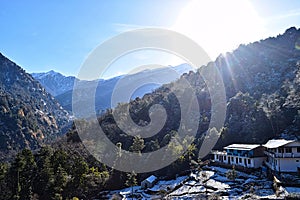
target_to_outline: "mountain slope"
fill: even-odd
[[[180,107],[176,98],[172,92],[172,87],[180,85],[181,79],[186,79],[195,90],[200,106],[200,116],[199,127],[197,133],[196,146],[199,148],[206,133],[211,133],[208,129],[211,115],[211,100],[209,92],[205,82],[200,73],[203,70],[210,72],[214,65],[219,69],[225,85],[227,104],[227,108],[226,119],[223,127],[217,130],[221,136],[215,148],[220,148],[231,143],[264,143],[269,139],[276,137],[280,137],[284,134],[288,137],[300,137],[300,131],[300,53],[299,46],[300,30],[295,28],[289,28],[285,33],[274,38],[270,38],[246,45],[241,45],[234,51],[218,57],[216,61],[200,68],[195,72],[190,72],[184,75],[174,83],[165,84],[150,94],[146,94],[143,98],[134,100],[130,102],[130,116],[135,123],[142,126],[150,123],[149,109],[152,105],[159,104],[165,108],[168,117],[164,126],[154,137],[144,139],[145,146],[142,152],[147,152],[153,149],[153,142],[156,149],[165,146],[171,137],[175,137],[181,116]],[[99,118],[100,125],[110,140],[116,143],[121,141],[123,149],[129,149],[133,139],[119,128],[115,121],[111,111]],[[121,111],[127,104],[116,107]],[[193,117],[193,111],[191,111],[189,117]],[[121,124],[126,122],[120,121]]]
[[[203,138],[203,134],[207,132],[211,114],[211,101],[209,92],[203,79],[200,74],[201,70],[209,70],[214,65],[218,68],[223,78],[226,92],[227,104],[227,111],[225,123],[223,128],[218,131],[222,134],[216,147],[219,148],[223,146],[234,142],[239,143],[263,143],[274,137],[278,137],[284,134],[290,137],[300,137],[300,83],[300,30],[293,27],[286,30],[285,33],[280,35],[246,45],[240,45],[237,49],[232,52],[221,55],[215,61],[210,63],[206,66],[200,68],[195,72],[191,72],[184,74],[181,79],[186,78],[195,90],[201,108],[200,115],[199,128],[197,134],[197,145],[200,145]],[[169,117],[163,129],[156,135],[152,138],[145,140],[145,151],[150,150],[152,141],[159,141],[157,146],[165,146],[168,138],[178,129],[178,123],[180,119],[180,108],[170,88],[173,88],[174,82],[160,87],[153,92],[131,102],[130,107],[131,116],[136,123],[142,125],[150,122],[148,110],[153,104],[160,104],[164,106]],[[111,113],[109,111],[98,120],[110,139],[115,142],[122,141],[124,149],[128,149],[132,140],[121,130],[118,127],[114,121]]]
[[[63,127],[65,127],[68,123],[69,118],[67,113],[54,98],[53,96],[46,92],[44,88],[20,67],[1,54],[0,55],[0,151],[13,150],[21,149],[26,147],[33,149],[39,146],[42,142],[58,135]]]
[[[286,30],[284,34],[247,45],[242,45],[237,49],[231,53],[218,57],[215,63],[220,70],[224,80],[228,100],[227,113],[227,117],[223,134],[220,143],[243,142],[249,143],[250,141],[258,143],[264,142],[268,139],[279,136],[286,131],[290,135],[299,136],[300,128],[299,124],[295,123],[297,118],[299,118],[299,98],[300,52],[298,47],[300,35],[300,30],[293,27]]]

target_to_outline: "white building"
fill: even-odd
[[[293,140],[277,139],[272,139],[274,140],[270,140],[264,145],[262,146],[266,147],[266,149],[265,153],[267,156],[266,165],[272,170],[280,172],[296,172],[300,171],[300,142],[298,141]]]
[[[141,188],[142,188],[144,189],[153,187],[157,180],[157,177],[153,175],[152,175],[146,179],[145,180],[141,182]]]
[[[256,144],[233,144],[226,147],[224,147],[224,151],[214,151],[212,152],[214,156],[214,161],[230,165],[236,165],[249,168],[257,168],[261,167],[262,164],[266,158],[264,154],[264,147],[260,145]]]

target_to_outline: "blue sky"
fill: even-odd
[[[237,1],[233,0],[216,2],[208,6],[211,1],[175,0],[109,0],[105,1],[93,0],[86,1],[74,0],[70,1],[64,0],[39,1],[29,0],[0,0],[0,52],[23,67],[27,72],[41,72],[53,69],[67,75],[76,75],[81,65],[90,52],[104,41],[124,31],[144,27],[161,27],[175,30],[183,33],[195,40],[207,50],[213,59],[220,53],[234,49],[238,44],[252,42],[270,36],[275,36],[291,26],[300,27],[300,0],[269,0]],[[106,76],[111,76],[127,72],[131,64],[128,58]],[[242,32],[245,28],[249,26],[248,35]],[[215,27],[221,27],[217,36],[212,35],[219,30]],[[225,29],[223,26],[221,19],[225,19]],[[226,2],[226,5],[221,5],[221,2]],[[231,12],[237,14],[231,16]],[[230,31],[226,32],[226,26]],[[168,63],[174,65],[178,63]],[[200,36],[203,32],[207,33]]]

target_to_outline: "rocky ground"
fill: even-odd
[[[290,187],[285,187],[287,188],[279,187],[276,192],[273,186],[273,182],[262,175],[259,172],[250,174],[243,173],[236,170],[235,180],[231,180],[227,178],[226,173],[230,170],[219,167],[205,167],[200,171],[193,172],[187,176],[181,176],[173,180],[160,180],[151,188],[144,190],[139,186],[133,187],[134,195],[131,194],[132,188],[126,188],[121,190],[104,192],[98,197],[101,199],[212,199],[264,199],[283,199],[288,195],[300,194],[300,188]]]

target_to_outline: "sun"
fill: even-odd
[[[192,0],[187,6],[183,8],[172,29],[181,33],[189,37],[199,44],[209,55],[213,59],[221,53],[224,53],[232,50],[242,43],[244,44],[258,40],[264,37],[265,33],[263,20],[259,17],[255,10],[249,1],[245,0],[208,0],[210,1],[202,0]]]

